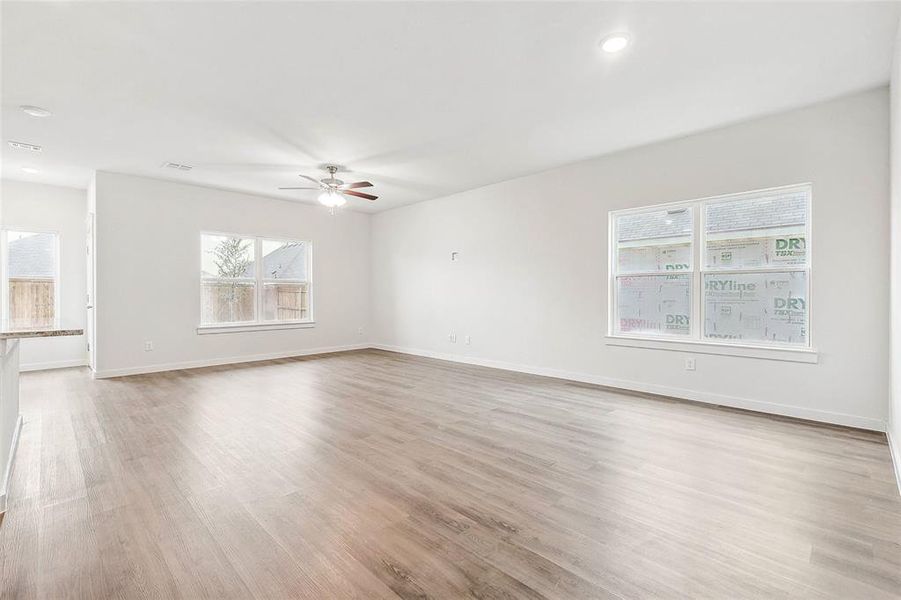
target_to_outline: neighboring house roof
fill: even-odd
[[[684,208],[670,210],[663,209],[624,215],[618,217],[616,226],[619,242],[632,241],[658,238],[681,237],[693,234],[692,213]]]
[[[56,276],[55,261],[55,244],[54,233],[40,233],[17,239],[8,242],[8,265],[10,278],[52,278]]]
[[[296,279],[307,280],[306,265],[306,250],[304,242],[288,242],[276,250],[264,256],[262,278],[267,279]],[[246,272],[248,277],[253,277],[253,263],[251,263]]]
[[[288,279],[307,280],[306,244],[302,242],[288,242],[277,249],[264,256],[262,278],[267,279]],[[248,264],[243,277],[254,278],[254,261]],[[208,273],[204,271],[202,276],[217,277],[217,273]]]

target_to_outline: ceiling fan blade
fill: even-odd
[[[354,189],[359,188],[367,187],[371,187],[374,185],[366,180],[361,182],[349,183],[338,186],[340,190]]]
[[[358,197],[369,200],[377,200],[378,196],[347,190],[339,190],[340,193],[353,196]]]
[[[314,187],[280,187],[277,189],[284,190],[318,190],[322,188]]]
[[[320,181],[308,176],[299,173],[299,177],[306,179],[312,182],[321,188],[322,187],[322,183]]]

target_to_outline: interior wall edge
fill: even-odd
[[[886,435],[889,448],[896,481],[898,488],[899,494],[901,494],[901,447],[899,447],[899,441],[892,434],[892,427],[886,427]]]
[[[890,333],[889,356],[889,415],[886,431],[898,485],[901,493],[901,449],[898,444],[901,443],[901,20],[899,18],[895,41],[890,88],[890,206],[889,214],[890,226],[890,316],[889,323]]]

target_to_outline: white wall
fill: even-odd
[[[819,105],[608,156],[440,199],[380,213],[373,217],[372,248],[374,342],[395,349],[549,374],[881,430],[887,417],[889,284],[888,91],[882,88]],[[612,210],[810,181],[814,183],[813,220],[812,336],[819,353],[818,365],[727,356],[697,355],[697,371],[684,371],[684,352],[606,346],[607,284],[607,212]],[[450,263],[450,251],[460,251],[460,262]],[[452,330],[459,336],[456,345],[447,340]],[[464,345],[464,335],[472,335],[472,345]]]
[[[891,85],[891,284],[891,386],[892,384],[889,427],[887,431],[894,461],[899,487],[901,489],[901,23],[900,21],[895,46]]]
[[[94,183],[96,210],[96,369],[98,376],[105,376],[295,354],[346,347],[366,343],[369,329],[369,278],[370,216],[346,210],[332,216],[321,207],[153,179],[99,172]],[[196,334],[200,318],[199,275],[201,230],[309,240],[313,245],[314,258],[313,271],[314,328],[210,335]],[[144,341],[153,341],[154,351],[144,352]]]
[[[85,290],[86,190],[9,180],[3,180],[0,184],[3,200],[0,224],[3,228],[49,230],[59,233],[60,285],[60,326],[67,328],[85,328]],[[82,365],[86,362],[86,342],[84,336],[22,340],[20,361],[23,370]]]

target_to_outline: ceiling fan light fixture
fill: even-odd
[[[343,195],[334,190],[329,189],[318,196],[318,201],[323,205],[330,208],[334,208],[342,206],[347,202]]]
[[[379,197],[374,195],[356,191],[354,189],[373,187],[372,182],[362,181],[346,183],[336,178],[335,175],[340,168],[335,165],[325,165],[324,167],[331,177],[324,179],[317,179],[305,174],[297,175],[315,185],[315,187],[305,186],[278,187],[279,190],[320,190],[316,200],[324,206],[328,207],[333,215],[335,209],[347,204],[347,196],[352,196],[366,200],[374,201]]]

